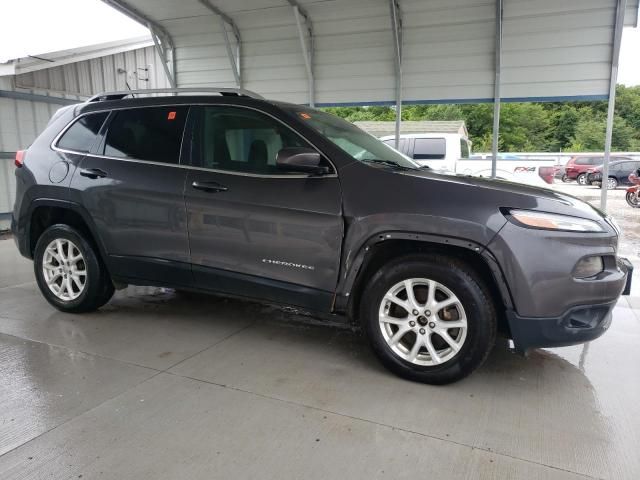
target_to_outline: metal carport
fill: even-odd
[[[639,0],[233,0],[102,0],[150,28],[173,85],[181,87],[241,86],[271,98],[318,106],[396,104],[399,113],[402,103],[495,102],[494,155],[496,159],[500,101],[611,100],[605,154],[608,158],[619,47],[623,25],[637,25]],[[602,204],[606,206],[606,189]]]

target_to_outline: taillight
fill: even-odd
[[[553,184],[554,182],[554,167],[548,166],[542,166],[541,168],[540,166],[538,171],[539,175],[545,182],[549,184]]]
[[[14,163],[17,168],[21,168],[23,165],[23,163],[25,152],[24,150],[18,150],[16,153]]]

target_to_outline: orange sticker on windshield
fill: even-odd
[[[312,117],[309,114],[305,113],[300,113],[300,116],[305,119],[309,119]]]
[[[170,111],[168,114],[168,120],[174,120],[176,117],[176,112],[174,111]]]

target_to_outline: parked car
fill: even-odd
[[[513,339],[516,350],[583,343],[602,335],[610,325],[612,309],[623,290],[628,294],[632,265],[616,253],[619,231],[613,220],[579,199],[543,189],[496,180],[436,174],[342,119],[307,107],[266,100],[243,90],[225,90],[219,95],[186,96],[168,89],[163,96],[143,97],[147,91],[101,94],[84,103],[60,109],[29,149],[16,155],[17,191],[11,226],[21,254],[33,260],[36,281],[44,297],[58,310],[74,313],[96,310],[127,284],[152,285],[208,292],[291,305],[362,326],[376,355],[389,370],[411,380],[439,384],[459,380],[480,366],[491,351],[498,330]]]
[[[640,167],[640,160],[618,160],[610,162],[609,167],[607,186],[608,189],[614,189],[621,185],[625,186],[632,184],[628,177]],[[591,169],[589,169],[587,176],[587,184],[601,186],[602,182],[602,172],[603,166],[601,165]]]
[[[565,166],[565,171],[566,179],[564,176],[562,181],[576,180],[579,185],[588,185],[587,175],[590,168],[601,165],[604,161],[604,155],[599,155],[575,156],[570,159]],[[626,157],[612,156],[610,160],[631,160],[631,158]]]

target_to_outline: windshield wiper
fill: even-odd
[[[385,165],[393,168],[405,170],[416,170],[416,169],[398,164],[398,163],[389,160],[375,159],[363,159],[362,161],[366,163],[371,163]]]

